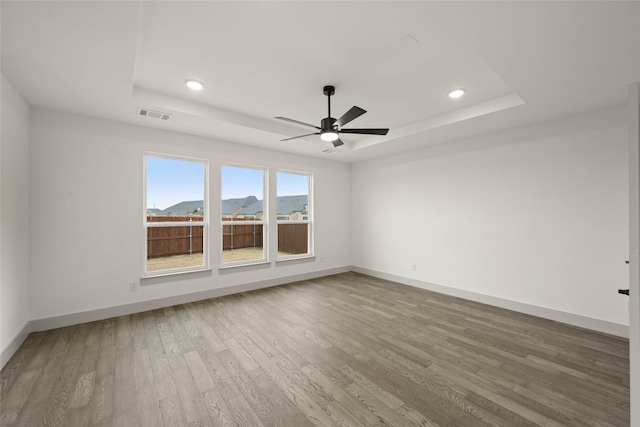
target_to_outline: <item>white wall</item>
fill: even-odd
[[[630,263],[630,321],[629,333],[630,337],[629,345],[630,353],[630,402],[640,401],[640,81],[629,85],[628,100],[629,152],[629,227],[630,243],[629,247]],[[631,425],[640,425],[640,406],[631,404]]]
[[[1,74],[0,93],[1,97],[0,174],[0,290],[0,366],[4,366],[8,359],[22,342],[29,331],[28,326],[29,317],[28,304],[29,262],[29,226],[28,222],[29,202],[28,198],[29,190],[28,144],[29,132],[29,107],[12,85]]]
[[[69,314],[154,300],[182,301],[171,297],[231,287],[239,292],[247,282],[276,283],[277,279],[350,268],[349,220],[350,216],[350,171],[347,165],[175,133],[33,108],[31,115],[31,145],[30,156],[31,184],[30,207],[31,289],[30,298],[31,318],[36,329],[60,324],[50,319]],[[219,167],[222,162],[238,162],[269,167],[272,172],[279,168],[313,172],[315,179],[315,260],[272,264],[267,267],[248,267],[222,271],[217,269],[219,233],[215,202],[220,199]],[[146,150],[209,159],[211,174],[210,196],[211,200],[212,272],[145,280],[137,292],[129,292],[129,282],[141,278],[143,261],[142,197],[143,191],[143,154]]]
[[[437,289],[464,296],[489,296],[478,300],[505,302],[515,308],[534,308],[533,313],[565,312],[586,320],[593,319],[612,323],[614,334],[625,330],[629,320],[625,297],[617,294],[617,289],[628,287],[628,268],[624,262],[628,257],[628,174],[626,112],[623,108],[613,108],[527,128],[517,129],[359,164],[352,171],[353,216],[352,220],[353,264],[360,269],[428,288],[435,284]]]

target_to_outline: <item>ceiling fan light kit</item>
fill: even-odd
[[[324,141],[332,142],[337,140],[339,137],[338,133],[332,130],[327,130],[329,131],[323,131],[321,134],[321,139]]]
[[[328,97],[328,116],[321,120],[321,125],[320,127],[303,122],[295,120],[282,116],[274,117],[277,119],[299,124],[317,129],[320,132],[316,132],[284,139],[280,141],[285,141],[313,135],[319,135],[323,141],[332,142],[333,146],[337,147],[344,144],[339,137],[340,133],[362,134],[375,135],[387,135],[389,128],[347,129],[343,129],[342,126],[363,115],[367,111],[359,107],[354,106],[338,119],[331,117],[331,108],[330,97],[335,94],[335,86],[328,85],[323,87],[323,93]]]

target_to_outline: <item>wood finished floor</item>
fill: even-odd
[[[31,334],[1,372],[1,426],[288,426],[295,427],[314,426],[629,426],[629,365],[627,340],[352,273],[323,278],[69,327]]]

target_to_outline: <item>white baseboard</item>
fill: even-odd
[[[0,351],[0,369],[2,369],[20,347],[27,337],[31,331],[31,322],[27,321],[20,330],[8,344]]]
[[[145,301],[116,306],[102,308],[63,315],[31,320],[31,331],[41,331],[63,327],[137,313],[182,304],[254,290],[300,281],[352,271],[348,265],[344,267],[335,268],[265,280],[218,288],[192,293]]]
[[[629,326],[608,321],[533,305],[501,298],[435,284],[361,267],[353,266],[352,271],[387,280],[469,300],[523,313],[583,328],[600,332],[625,338],[629,338]]]

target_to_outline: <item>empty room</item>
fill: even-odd
[[[0,146],[0,426],[240,426],[466,427],[485,426],[640,426],[640,1],[545,2],[350,1],[1,1],[0,6],[1,133]]]

